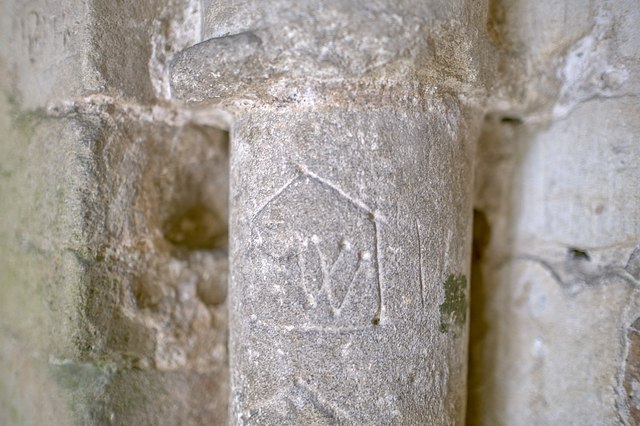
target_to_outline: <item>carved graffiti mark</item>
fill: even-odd
[[[251,327],[256,330],[266,333],[278,333],[278,335],[291,334],[306,335],[310,338],[321,336],[326,337],[326,335],[342,335],[367,334],[371,332],[372,328],[371,323],[361,323],[354,325],[331,325],[307,323],[299,324],[281,324],[268,320],[260,320],[254,317],[251,321]]]
[[[281,187],[262,204],[254,214],[252,217],[252,222],[276,199],[286,191],[300,176],[299,175],[289,180],[289,181]]]
[[[382,266],[380,262],[380,243],[379,226],[374,213],[370,213],[370,218],[372,221],[374,229],[374,244],[375,252],[376,272],[377,276],[376,277],[378,300],[378,311],[377,315],[372,321],[374,325],[378,325],[384,318],[386,313],[385,309],[384,296],[382,284]]]
[[[280,325],[264,321],[256,320],[252,325],[254,327],[270,331],[276,331],[281,333],[318,334],[316,333],[327,334],[349,334],[361,332],[368,332],[372,329],[370,325],[354,326],[342,326],[336,327],[320,325]]]
[[[315,408],[326,416],[342,424],[347,423],[352,423],[352,416],[345,410],[341,409],[338,405],[331,402],[316,389],[301,379],[296,379],[295,386],[303,392],[313,404]]]
[[[307,424],[311,421],[317,421],[318,417],[333,424],[354,424],[354,418],[349,412],[330,400],[321,392],[310,384],[310,381],[296,378],[291,386],[276,392],[274,396],[259,403],[254,407],[248,410],[248,414],[242,419],[250,424],[291,424]]]
[[[369,320],[376,326],[385,316],[385,305],[381,254],[380,215],[365,203],[351,196],[336,184],[299,165],[294,176],[267,198],[249,218],[257,246],[277,266],[273,268],[277,272],[269,278],[261,277],[262,281],[275,282],[274,286],[286,292],[296,292],[290,284],[283,286],[277,282],[297,283],[302,291],[305,309],[316,311],[317,319],[313,319],[305,313],[300,322],[339,320],[344,307],[349,306],[349,319],[357,311],[360,317],[364,309],[371,309]]]
[[[303,165],[299,166],[299,171],[302,175],[306,175],[312,178],[336,192],[342,197],[348,201],[361,210],[370,214],[373,214],[373,210],[365,204],[358,200],[350,196],[344,191],[336,185],[330,181],[321,177],[307,169],[307,167]]]
[[[424,290],[423,267],[423,262],[422,243],[419,224],[416,218],[415,224],[418,243],[419,256],[418,257],[419,268],[418,275],[419,273],[420,295],[421,305],[424,309]]]
[[[312,279],[308,278],[307,269],[308,256],[298,255],[298,264],[302,272],[302,280],[303,288],[312,307],[316,306],[318,293],[324,292],[329,300],[329,304],[334,316],[339,316],[341,311],[342,306],[349,295],[354,283],[360,272],[362,263],[370,261],[371,255],[368,251],[358,252],[355,269],[352,273],[345,293],[340,297],[332,283],[337,269],[346,269],[348,261],[345,254],[352,250],[351,245],[348,241],[344,240],[340,242],[339,254],[330,266],[326,256],[324,255],[319,246],[320,239],[317,235],[313,235],[310,239],[311,244],[314,248],[319,260],[321,273],[321,281],[320,286],[314,289],[313,283],[309,283]],[[309,245],[308,241],[305,241],[305,245]]]
[[[290,179],[263,203],[252,216],[252,221],[256,219],[273,201],[279,197],[297,181],[304,177],[308,177],[334,191],[341,197],[360,210],[369,214],[373,214],[373,210],[364,203],[354,198],[349,195],[337,185],[311,171],[305,165],[299,165],[296,171],[296,175]]]
[[[66,28],[70,23],[64,13],[57,15],[35,10],[25,10],[19,20],[20,32],[20,41],[26,49],[28,59],[33,64],[45,58],[44,52],[57,49],[63,52],[67,50],[68,39],[73,35],[73,28]]]

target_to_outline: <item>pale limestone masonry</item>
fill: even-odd
[[[636,1],[428,0],[300,0],[142,0],[138,1],[10,0],[0,3],[0,393],[1,425],[162,425],[465,424],[502,425],[640,423],[640,141],[640,7]]]

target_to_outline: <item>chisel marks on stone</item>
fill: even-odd
[[[371,217],[374,228],[374,240],[376,271],[376,277],[378,300],[378,309],[377,316],[371,322],[376,325],[383,321],[385,313],[386,313],[385,308],[383,287],[382,280],[382,266],[380,262],[380,244],[379,225],[372,213],[370,217]]]
[[[419,224],[416,218],[415,224],[417,237],[419,255],[418,258],[418,262],[419,268],[418,272],[419,276],[420,292],[420,300],[422,308],[424,308],[424,289],[423,266],[423,261],[422,244]]]

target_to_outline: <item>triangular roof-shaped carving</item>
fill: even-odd
[[[313,180],[329,189],[340,197],[346,202],[352,205],[366,214],[373,220],[375,217],[373,209],[371,208],[361,201],[349,195],[337,185],[329,180],[324,178],[309,170],[306,166],[300,165],[298,168],[296,176],[291,179],[263,203],[252,216],[252,220],[255,220],[271,203],[275,201],[288,191],[296,181],[306,177]]]

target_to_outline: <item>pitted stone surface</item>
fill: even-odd
[[[460,422],[465,378],[465,317],[458,318],[455,330],[441,334],[439,307],[447,297],[442,285],[450,275],[468,275],[469,220],[468,175],[462,170],[453,173],[452,163],[470,161],[473,143],[465,136],[474,129],[474,120],[463,121],[443,140],[444,123],[415,113],[402,118],[389,114],[389,110],[374,108],[355,111],[281,111],[265,108],[237,121],[232,129],[236,141],[232,153],[236,172],[232,174],[232,188],[243,188],[231,202],[231,230],[238,237],[232,241],[230,282],[232,398],[233,421],[249,424],[274,423],[286,417],[310,420],[321,414],[327,419],[319,424],[413,423],[425,420]],[[441,254],[441,241],[448,241],[447,255]],[[425,182],[424,190],[415,191],[415,182]],[[466,298],[466,281],[460,290]],[[403,174],[392,173],[398,167]]]
[[[0,3],[0,245],[0,424],[462,424],[465,409],[468,323],[472,325],[470,420],[486,424],[635,423],[638,416],[637,338],[639,258],[638,197],[638,14],[634,0],[548,2],[516,1],[314,0],[27,1],[10,0]],[[474,170],[476,174],[477,241],[473,274],[469,269]],[[466,313],[469,302],[485,314]],[[478,158],[473,157],[483,127]]]

